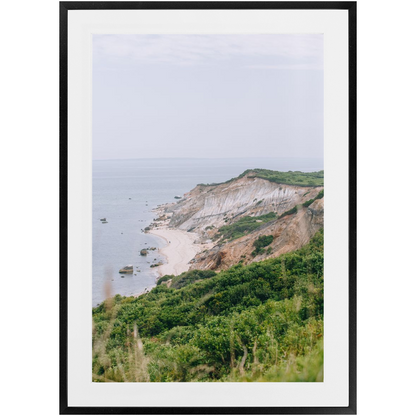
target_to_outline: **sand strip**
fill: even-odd
[[[189,261],[193,259],[197,253],[203,249],[203,245],[193,243],[198,238],[197,234],[175,229],[168,229],[160,228],[149,231],[149,233],[162,237],[166,242],[166,246],[159,250],[162,255],[166,257],[166,263],[158,267],[158,271],[161,276],[169,274],[170,275],[178,275],[188,270],[190,266]]]

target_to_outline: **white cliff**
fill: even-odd
[[[166,212],[172,214],[169,226],[199,234],[200,242],[212,239],[216,244],[212,249],[199,254],[194,259],[191,268],[212,269],[217,270],[227,268],[239,262],[246,264],[282,254],[299,248],[308,242],[313,235],[323,226],[324,198],[318,199],[308,206],[303,205],[307,200],[315,199],[323,188],[322,186],[297,186],[275,183],[250,174],[218,185],[199,185],[187,194],[177,203],[167,207]],[[276,213],[276,219],[263,224],[254,231],[240,238],[227,242],[218,239],[218,229],[223,226],[233,224],[241,218],[246,216],[257,217],[271,212]],[[261,235],[273,235],[273,241],[268,248],[267,253],[252,257],[253,243]],[[297,213],[278,218],[284,213],[297,206]]]

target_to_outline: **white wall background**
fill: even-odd
[[[2,265],[0,349],[2,381],[2,407],[7,415],[58,415],[58,172],[59,104],[58,85],[58,2],[54,0],[22,1],[4,3],[0,17],[1,44],[0,87],[1,116],[0,129],[1,146],[0,157],[1,198],[0,209],[0,256]],[[358,0],[358,97],[359,103],[358,126],[358,241],[359,245],[358,258],[358,414],[362,416],[373,415],[408,415],[414,413],[414,400],[416,365],[413,357],[416,342],[414,315],[416,280],[414,259],[416,227],[413,212],[416,197],[414,162],[416,135],[416,74],[415,53],[416,29],[414,23],[416,5],[406,0],[387,1]],[[16,273],[16,266],[26,273]]]

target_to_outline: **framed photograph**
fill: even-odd
[[[60,414],[356,414],[356,2],[60,2]]]

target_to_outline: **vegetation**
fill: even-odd
[[[165,275],[161,277],[157,280],[157,285],[159,285],[163,283],[164,282],[166,282],[171,279],[175,277],[174,275]]]
[[[286,172],[282,172],[263,169],[252,169],[244,172],[241,176],[248,174],[255,173],[251,176],[257,177],[268,180],[268,181],[278,183],[290,185],[305,186],[323,186],[324,176],[324,171],[312,172],[290,171]]]
[[[263,235],[256,239],[253,244],[255,248],[256,249],[252,252],[252,256],[254,257],[260,254],[263,254],[265,251],[264,247],[266,247],[271,244],[274,238],[272,235]]]
[[[178,276],[170,275],[166,275],[158,279],[157,286],[169,280],[172,280],[170,287],[178,289],[183,287],[191,283],[215,276],[217,272],[210,270],[192,270],[188,272],[185,272]]]
[[[192,283],[205,279],[210,278],[216,275],[216,272],[212,270],[190,270],[192,271],[185,272],[178,276],[173,277],[171,287],[174,288],[179,289]]]
[[[324,185],[324,171],[310,172],[293,171],[283,172],[256,168],[258,169],[250,169],[245,171],[237,177],[221,183],[203,184],[197,184],[200,186],[213,186],[228,183],[236,179],[240,179],[246,175],[250,175],[247,177],[258,177],[267,180],[271,182],[289,185],[302,186],[308,187],[311,186],[315,187]]]
[[[253,231],[261,226],[265,223],[269,222],[277,218],[276,214],[273,212],[260,216],[254,217],[250,216],[246,216],[241,218],[237,221],[231,224],[222,227],[218,229],[218,233],[216,237],[219,238],[222,236],[222,239],[231,241],[241,237]]]
[[[298,210],[297,206],[294,206],[294,207],[287,211],[286,211],[279,216],[279,219],[284,217],[288,215],[295,214],[296,214]]]
[[[323,381],[323,233],[321,229],[307,245],[294,252],[246,266],[239,264],[219,273],[211,272],[191,271],[174,278],[177,288],[159,285],[146,294],[137,298],[116,296],[93,309],[93,381],[288,381],[300,381],[304,382]]]
[[[324,190],[322,189],[315,198],[309,200],[304,203],[303,204],[304,207],[307,207],[311,205],[314,201],[318,199],[322,199],[324,195]]]

